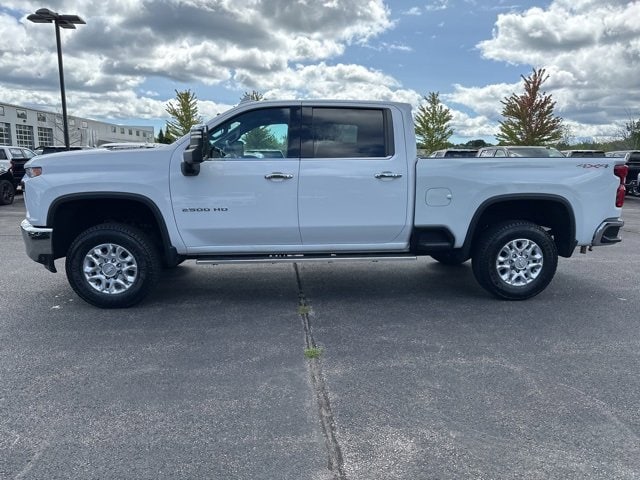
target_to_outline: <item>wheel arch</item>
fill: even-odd
[[[109,222],[118,222],[135,226],[149,234],[156,244],[163,258],[164,264],[171,265],[178,262],[178,256],[176,248],[172,246],[166,223],[158,206],[148,197],[138,194],[118,192],[87,192],[61,196],[52,202],[47,215],[47,225],[54,229],[53,248],[54,258],[64,257],[73,240],[83,231],[98,224]]]
[[[549,194],[508,194],[491,198],[482,203],[472,218],[462,249],[465,254],[470,255],[474,244],[481,233],[491,226],[503,221],[514,220],[527,220],[550,230],[560,256],[567,257],[571,256],[577,244],[575,215],[572,207],[567,199],[557,195]]]

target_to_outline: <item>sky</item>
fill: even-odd
[[[573,139],[607,140],[615,137],[626,122],[640,117],[640,1],[602,0],[146,0],[1,0],[0,9],[0,102],[59,112],[61,108],[54,26],[26,21],[27,15],[45,7],[62,14],[77,14],[87,22],[75,30],[61,29],[68,114],[121,124],[165,127],[167,102],[175,98],[175,92],[190,89],[198,98],[199,112],[205,121],[237,104],[245,91],[259,90],[267,99],[316,98],[402,101],[418,107],[429,92],[439,92],[441,101],[453,112],[454,141],[461,142],[480,138],[493,142],[501,121],[502,99],[523,89],[521,75],[528,76],[535,69],[543,67],[550,76],[542,88],[556,100],[555,114],[563,118]]]

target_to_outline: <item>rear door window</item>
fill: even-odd
[[[364,108],[337,108],[315,107],[311,109],[305,109],[304,121],[305,125],[302,152],[303,158],[383,158],[393,155],[393,137],[390,112],[386,109]]]

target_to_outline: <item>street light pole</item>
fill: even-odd
[[[59,74],[63,121],[63,129],[64,141],[66,149],[69,150],[70,146],[66,100],[66,96],[64,80],[63,63],[61,45],[60,30],[58,22],[54,22],[55,27],[57,50]]]
[[[63,131],[65,146],[68,151],[70,147],[70,143],[68,125],[66,101],[61,44],[60,31],[60,27],[70,29],[76,29],[75,24],[86,24],[86,22],[77,15],[71,15],[59,14],[48,9],[44,8],[37,10],[34,14],[30,14],[27,19],[35,23],[54,23],[55,27],[57,51],[59,73],[61,97],[63,121]]]

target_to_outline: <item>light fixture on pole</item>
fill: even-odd
[[[30,21],[36,23],[54,23],[55,27],[57,50],[59,72],[63,120],[63,130],[65,145],[68,151],[70,146],[68,126],[67,115],[65,87],[64,82],[63,66],[60,33],[60,28],[75,29],[75,24],[87,24],[83,19],[76,15],[59,14],[46,8],[42,8],[37,10],[34,14],[30,14],[27,18]]]

